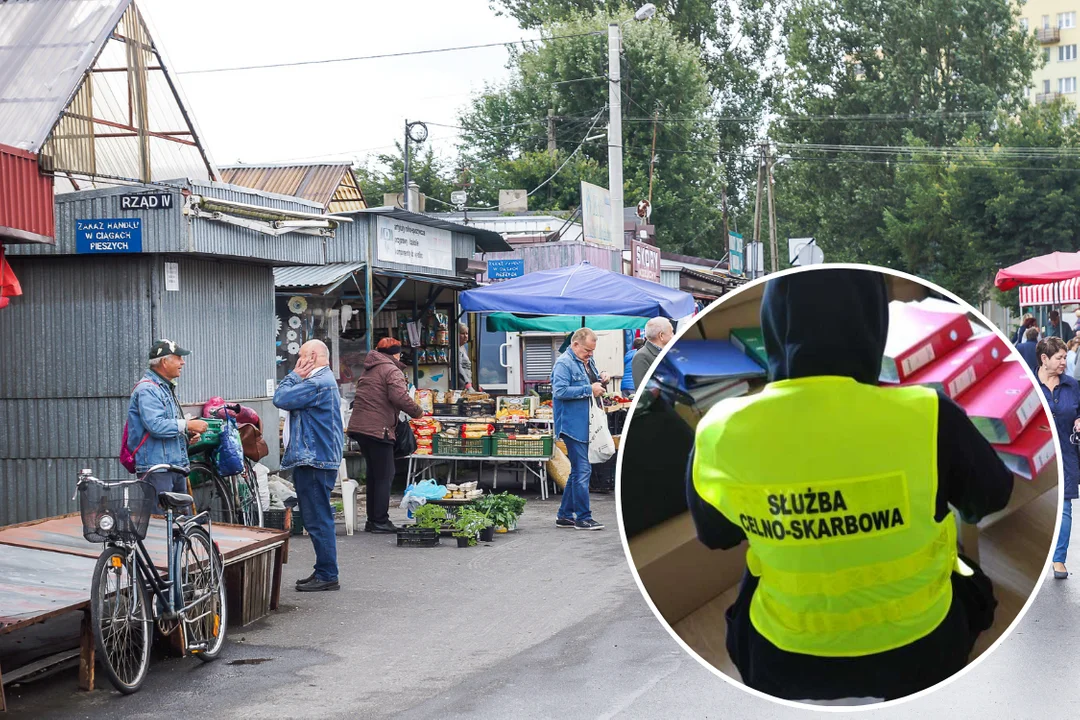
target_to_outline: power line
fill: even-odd
[[[583,33],[499,42],[462,46],[361,56],[257,65],[214,68],[197,70],[181,71],[175,74],[182,75],[191,75],[303,66],[328,64],[431,54],[478,49],[494,47],[506,47],[533,42],[545,42],[549,41],[601,35],[606,33],[599,31]]]

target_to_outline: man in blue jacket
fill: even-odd
[[[272,401],[276,407],[289,411],[289,441],[280,469],[292,469],[295,488],[305,528],[311,538],[316,557],[313,574],[297,582],[296,589],[303,592],[339,590],[334,513],[330,503],[330,494],[335,486],[343,456],[344,438],[339,391],[335,377],[329,367],[329,353],[325,343],[313,339],[301,347],[296,368],[280,383]]]
[[[137,474],[142,475],[155,465],[165,464],[187,470],[189,467],[187,433],[199,434],[207,430],[207,422],[197,419],[185,420],[176,393],[176,383],[185,365],[185,357],[191,353],[166,338],[154,343],[149,352],[149,369],[132,390],[128,411],[128,450],[134,453]],[[159,494],[163,492],[187,493],[186,473],[159,470],[144,478],[153,485]]]
[[[556,527],[586,530],[600,530],[605,526],[591,518],[589,487],[592,469],[588,454],[590,402],[604,393],[604,384],[609,380],[607,372],[599,373],[592,359],[597,341],[596,333],[587,328],[581,328],[572,335],[570,348],[559,357],[554,366],[552,376],[555,435],[565,442],[571,464],[571,473],[564,490],[563,499],[557,515]]]

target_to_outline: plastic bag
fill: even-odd
[[[441,500],[446,494],[446,490],[445,486],[438,485],[434,479],[427,479],[419,482],[411,486],[407,489],[406,495],[413,495],[424,498],[426,500]]]
[[[589,462],[593,464],[604,463],[616,454],[616,448],[608,424],[607,413],[594,402],[590,400],[590,417],[588,450]]]
[[[260,505],[263,511],[269,510],[270,506],[270,492],[268,479],[269,477],[269,468],[259,462],[253,463],[253,468],[256,475],[257,488]]]
[[[244,462],[241,439],[234,419],[230,417],[227,421],[227,431],[220,433],[220,443],[214,454],[215,464],[219,473],[223,476],[229,476],[241,474],[244,469]]]

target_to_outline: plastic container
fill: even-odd
[[[483,401],[472,403],[462,403],[460,407],[461,416],[466,417],[485,417],[494,416],[496,412],[496,405],[494,401]]]
[[[551,436],[543,436],[527,437],[519,436],[513,439],[503,434],[492,435],[492,455],[499,457],[550,457],[553,452],[553,440]]]
[[[397,547],[434,547],[439,545],[440,534],[438,530],[431,528],[418,528],[413,526],[399,528],[397,532]]]
[[[590,492],[600,493],[605,494],[614,492],[615,484],[617,457],[613,457],[606,462],[592,465],[592,470],[589,487]]]
[[[433,406],[433,410],[432,415],[435,417],[453,417],[460,416],[460,410],[459,403],[435,403]]]
[[[487,456],[491,455],[490,437],[476,438],[472,439],[448,437],[436,434],[433,438],[433,455]]]

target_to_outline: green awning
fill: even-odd
[[[491,332],[505,331],[516,332],[571,332],[583,326],[599,331],[604,330],[635,330],[644,328],[648,318],[616,316],[572,316],[550,315],[530,315],[507,313],[492,313],[487,316],[487,329]]]

